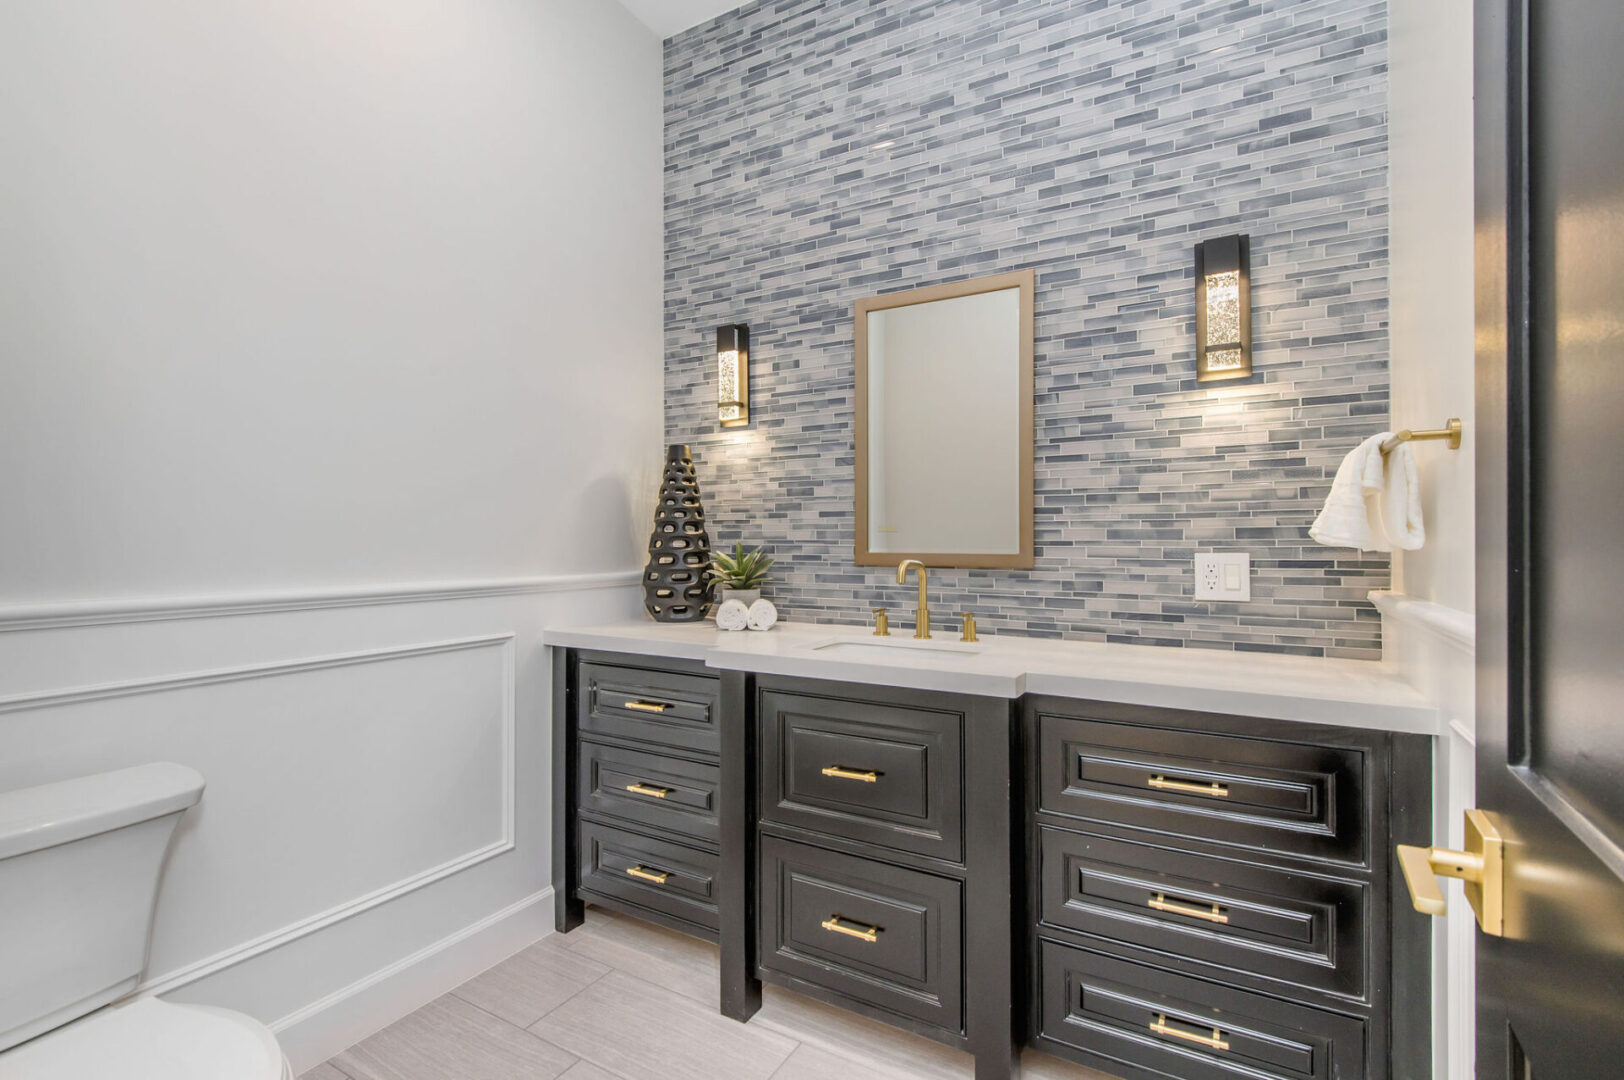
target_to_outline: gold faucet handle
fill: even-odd
[[[887,609],[883,607],[878,607],[871,610],[875,617],[875,627],[873,636],[889,636],[888,619]]]
[[[974,642],[979,641],[976,630],[976,622],[973,613],[965,612],[962,615],[963,623],[961,637],[961,642]]]

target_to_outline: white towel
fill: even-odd
[[[716,613],[716,622],[719,629],[725,631],[740,631],[746,629],[748,618],[748,609],[742,601],[735,599],[728,599],[723,602]]]
[[[763,631],[770,630],[775,624],[777,620],[777,612],[775,606],[765,599],[758,599],[748,608],[747,622],[748,628],[753,631]]]
[[[1367,439],[1347,455],[1339,467],[1326,502],[1310,530],[1310,536],[1322,545],[1375,551],[1412,550],[1421,547],[1425,539],[1420,502],[1418,474],[1411,447],[1405,442],[1386,455],[1381,454],[1381,444],[1393,434],[1384,432]]]

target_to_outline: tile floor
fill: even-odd
[[[714,946],[592,907],[585,925],[568,935],[552,935],[305,1074],[303,1080],[640,1080],[656,1075],[664,1080],[943,1080],[973,1077],[972,1059],[965,1053],[772,987],[765,988],[763,1009],[745,1026],[717,1014],[717,951]],[[1024,1080],[1111,1080],[1105,1075],[1029,1051],[1024,1058]]]

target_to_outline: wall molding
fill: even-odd
[[[1426,632],[1432,636],[1471,655],[1475,655],[1475,615],[1449,606],[1385,590],[1369,592],[1368,597],[1383,616]]]
[[[0,633],[246,615],[578,591],[635,585],[642,579],[640,570],[626,570],[534,577],[236,593],[119,599],[60,601],[0,606]]]
[[[517,720],[517,664],[516,635],[510,632],[385,648],[139,680],[64,689],[0,699],[0,714],[163,692],[493,647],[501,649],[502,735],[502,813],[499,837],[466,853],[160,975],[149,976],[138,985],[134,993],[166,994],[515,849],[516,844]]]

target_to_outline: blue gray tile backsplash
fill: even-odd
[[[856,623],[882,603],[908,626],[913,590],[897,587],[892,570],[853,565],[853,303],[859,297],[1028,267],[1036,268],[1036,568],[1030,571],[932,571],[932,599],[949,629],[970,609],[985,632],[1377,659],[1381,627],[1365,593],[1389,585],[1388,559],[1317,546],[1306,535],[1343,453],[1385,425],[1388,411],[1386,4],[1297,0],[781,0],[750,5],[665,43],[666,441],[692,444],[714,543],[765,544],[778,559],[767,593],[788,619]],[[1255,375],[1236,384],[1194,382],[1193,243],[1234,232],[1251,236]],[[752,425],[723,432],[716,423],[715,327],[750,324]],[[1253,600],[1239,604],[1194,601],[1193,554],[1206,549],[1250,552]]]

